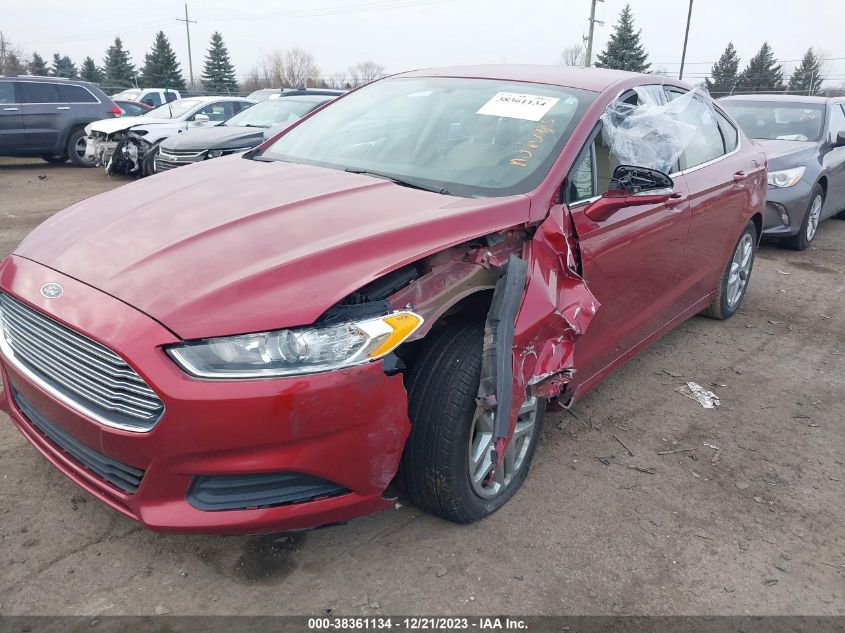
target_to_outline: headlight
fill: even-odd
[[[380,358],[392,351],[418,329],[423,322],[423,317],[409,311],[399,311],[384,316],[339,324],[281,330],[251,334],[191,341],[169,347],[165,350],[183,370],[194,376],[209,378],[255,378],[297,375],[326,371],[363,363]]]
[[[802,166],[785,170],[770,172],[768,174],[768,184],[772,186],[782,188],[794,186],[796,184],[800,181],[806,168]]]
[[[216,149],[218,150],[209,150],[207,153],[206,157],[209,159],[216,158],[222,156],[224,150],[220,149]]]

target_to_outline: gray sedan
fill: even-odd
[[[798,250],[806,249],[814,237],[820,221],[834,215],[845,218],[845,99],[790,95],[739,95],[720,99],[719,103],[736,121],[748,136],[755,139],[763,146],[768,158],[768,186],[763,235],[781,238],[782,245]]]

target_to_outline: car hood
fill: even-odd
[[[766,155],[769,166],[769,171],[788,168],[802,164],[804,162],[814,154],[817,148],[817,142],[813,141],[796,141],[761,139],[755,141],[760,144]]]
[[[199,150],[235,147],[244,147],[243,141],[249,141],[253,146],[258,144],[263,138],[264,128],[248,127],[226,126],[221,125],[215,127],[189,130],[178,135],[170,137],[160,144],[163,150]]]
[[[255,162],[238,155],[166,172],[132,183],[73,205],[44,222],[21,243],[15,254],[40,263],[97,288],[143,311],[185,339],[251,332],[313,323],[332,304],[385,273],[460,242],[527,222],[530,204],[528,196],[480,199],[459,198],[403,187],[385,180],[323,168],[279,162]]]
[[[161,119],[145,116],[135,116],[133,117],[122,117],[100,120],[89,124],[85,129],[86,133],[89,134],[93,131],[109,134],[142,124],[147,125],[163,124],[178,125],[182,121],[175,119]]]

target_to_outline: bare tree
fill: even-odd
[[[344,73],[335,73],[326,77],[325,82],[329,88],[336,89],[341,89],[345,88],[348,82],[347,79],[347,75]]]
[[[241,86],[241,92],[250,93],[256,90],[271,87],[271,83],[268,76],[264,72],[262,68],[258,66],[251,68],[244,77]]]
[[[364,85],[382,77],[385,71],[385,67],[368,59],[368,61],[360,62],[349,68],[348,73],[350,77],[349,83],[353,87],[358,87]]]
[[[26,74],[26,68],[28,61],[21,47],[13,44],[6,39],[2,31],[0,31],[0,75],[4,74],[11,75]]]
[[[280,70],[279,75],[282,87],[291,87],[295,88],[312,85],[315,85],[319,77],[319,68],[313,55],[302,49],[295,47],[285,51],[281,57],[282,61],[281,68],[277,63],[276,70]]]
[[[563,49],[559,59],[559,64],[565,66],[583,66],[585,59],[585,52],[583,44],[576,43]]]

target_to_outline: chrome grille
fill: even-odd
[[[60,324],[4,294],[0,294],[0,318],[2,325],[0,348],[11,363],[52,395],[97,421],[109,426],[136,431],[147,431],[153,427],[163,412],[163,404],[156,394],[134,370],[119,356],[104,346]]]
[[[155,158],[155,166],[157,171],[163,171],[184,165],[203,161],[205,158],[206,151],[168,150],[160,149]]]

